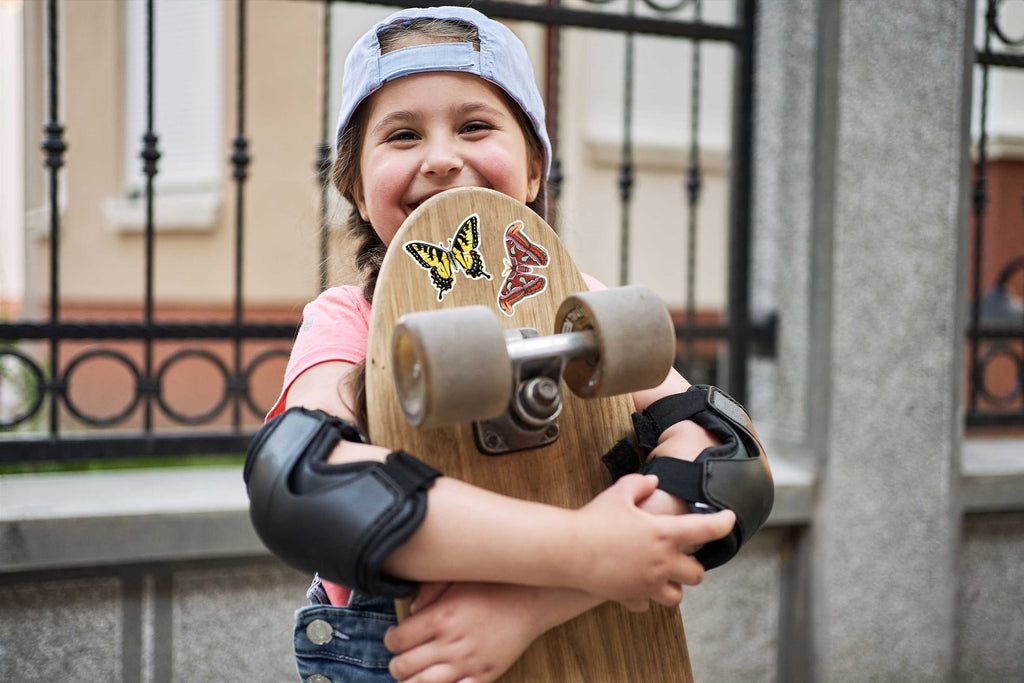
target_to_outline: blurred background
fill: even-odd
[[[609,284],[646,284],[661,294],[677,322],[677,367],[692,381],[718,384],[746,403],[766,443],[778,490],[770,524],[731,562],[688,593],[682,607],[697,680],[1015,680],[1024,678],[1024,230],[1024,0],[890,3],[879,0],[550,0],[547,4],[481,1],[471,5],[509,24],[531,51],[555,152],[548,217],[584,271]],[[309,581],[266,553],[249,527],[240,455],[277,395],[302,306],[326,286],[354,282],[343,223],[349,208],[326,183],[345,54],[356,39],[395,6],[317,0],[0,0],[0,680],[292,681],[291,618]]]

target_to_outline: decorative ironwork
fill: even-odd
[[[245,322],[243,302],[245,224],[244,201],[251,155],[246,128],[246,0],[236,2],[237,111],[229,161],[235,197],[233,305],[230,321],[164,322],[154,316],[155,229],[153,207],[161,152],[154,120],[154,0],[146,4],[146,123],[140,155],[146,180],[143,313],[141,321],[80,321],[63,319],[61,310],[59,185],[67,148],[57,106],[60,90],[58,0],[46,0],[47,110],[42,145],[49,189],[50,223],[50,276],[49,309],[44,320],[0,322],[0,461],[63,459],[197,453],[241,452],[252,435],[243,425],[242,412],[261,419],[271,407],[257,404],[252,392],[255,373],[287,358],[295,325]],[[734,47],[738,83],[732,169],[733,183],[732,250],[748,241],[750,178],[749,140],[755,0],[738,0],[737,25],[704,24],[699,0],[639,0],[626,1],[626,14],[607,11],[613,0],[586,0],[594,9],[564,7],[559,0],[538,4],[476,0],[471,5],[495,18],[539,23],[547,27],[549,131],[553,147],[551,183],[552,205],[559,196],[563,173],[558,150],[558,91],[562,27],[608,30],[627,37],[623,155],[619,184],[623,202],[623,259],[628,260],[628,207],[637,178],[632,164],[633,46],[634,36],[653,35],[693,41],[694,61],[691,83],[690,159],[683,182],[689,214],[688,229],[694,233],[701,186],[698,139],[700,43],[707,40]],[[747,347],[768,348],[774,335],[771,326],[752,326],[746,318],[747,254],[732,254],[728,319],[716,324],[698,324],[693,314],[692,280],[687,283],[690,315],[680,327],[690,339],[715,339],[731,348],[728,387],[737,397],[743,397]],[[331,0],[323,0],[323,103],[325,114],[315,161],[320,188],[328,187],[333,143],[332,117],[327,105],[330,82]],[[101,408],[71,394],[69,388],[98,367],[126,376],[126,394]],[[170,388],[177,373],[188,364],[204,367],[208,405],[176,405]],[[328,236],[327,195],[321,195],[320,287],[327,287]],[[70,415],[89,431],[62,432],[61,415]],[[679,21],[673,14],[693,5],[693,20]],[[369,0],[368,4],[406,6],[394,0]],[[158,428],[158,422],[188,427],[188,431]],[[217,426],[229,414],[229,426]]]
[[[1006,0],[987,0],[983,44],[975,53],[975,62],[980,72],[979,128],[972,194],[972,245],[970,309],[968,335],[968,368],[967,426],[974,427],[1024,425],[1024,264],[1024,254],[1013,257],[1001,268],[992,285],[986,291],[985,276],[986,223],[991,200],[989,188],[989,144],[990,68],[1024,68],[1024,55],[1006,49],[1024,46],[1024,35],[1018,38],[1007,33],[1000,10]],[[993,230],[1015,230],[1012,225],[997,225]],[[1024,196],[1022,196],[1020,220],[1024,227]]]

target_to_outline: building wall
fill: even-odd
[[[350,44],[373,21],[387,15],[391,9],[332,5],[331,109],[325,114],[323,104],[322,5],[266,1],[248,3],[245,132],[252,161],[244,188],[245,243],[243,289],[248,300],[259,305],[296,305],[317,294],[319,195],[315,170],[315,150],[325,124],[333,131],[341,62]],[[130,181],[142,182],[141,161],[124,169],[125,25],[123,4],[113,0],[61,3],[61,110],[68,150],[61,183],[61,288],[65,301],[124,304],[142,296],[144,243],[140,221],[124,225],[125,213],[141,215],[142,201],[127,202],[123,190]],[[618,282],[617,146],[621,74],[593,62],[596,57],[619,63],[623,39],[581,32],[567,32],[561,136],[566,182],[559,214],[566,240],[583,269],[610,283]],[[672,305],[682,305],[685,267],[685,173],[688,115],[665,121],[664,110],[688,112],[689,91],[640,77],[636,90],[637,181],[632,220],[634,232],[631,281],[652,285]],[[158,194],[154,211],[157,228],[154,291],[158,302],[207,304],[230,299],[234,275],[235,189],[228,160],[236,130],[237,73],[235,2],[224,0],[222,174],[214,217],[200,226],[176,224],[175,197]],[[712,75],[730,68],[728,50],[705,50],[702,139],[707,166],[700,215],[698,306],[708,309],[720,308],[724,299],[724,247],[728,194],[725,159],[728,152],[729,88]],[[48,288],[48,216],[43,205],[42,174],[29,175],[29,229],[34,233],[28,277],[41,297]],[[687,44],[638,38],[638,74],[653,72],[669,50],[680,67],[672,73],[681,84],[689,79]],[[512,24],[531,47],[539,79],[543,79],[543,31],[527,24]],[[331,281],[350,281],[353,277],[336,231]],[[328,214],[335,229],[344,222],[347,208],[333,198]],[[38,107],[26,129],[39,132],[43,121]],[[25,5],[40,26],[42,2]],[[45,91],[35,85],[29,97],[45,101]],[[34,138],[25,142],[29,154],[37,154]]]

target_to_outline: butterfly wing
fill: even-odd
[[[547,281],[544,276],[527,271],[517,272],[513,270],[506,277],[497,298],[498,305],[507,316],[512,316],[516,305],[526,298],[539,294],[546,288]]]
[[[520,270],[524,267],[543,267],[548,265],[549,259],[547,251],[541,246],[531,241],[524,231],[524,222],[516,221],[508,226],[505,233],[505,243],[506,251],[511,262],[513,270]]]
[[[445,293],[451,290],[454,282],[453,271],[453,265],[449,252],[437,245],[418,241],[409,241],[403,247],[423,269],[429,270],[432,283],[438,293],[438,301],[442,300]]]
[[[453,238],[450,252],[458,265],[462,267],[467,276],[476,279],[482,277],[491,280],[491,275],[486,272],[483,258],[478,249],[480,241],[479,219],[477,214],[473,214],[465,219],[456,232]]]

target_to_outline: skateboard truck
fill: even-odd
[[[558,439],[559,430],[558,418],[563,406],[561,380],[566,366],[570,360],[582,360],[592,365],[597,362],[598,347],[594,331],[572,332],[541,337],[532,327],[505,331],[506,348],[512,369],[513,387],[511,399],[503,413],[495,418],[474,421],[474,432],[479,450],[489,456],[548,445]]]
[[[674,357],[674,330],[664,304],[647,288],[636,286],[573,294],[563,301],[554,320],[555,334],[543,336],[530,327],[504,331],[493,312],[483,305],[408,314],[397,321],[393,335],[392,356],[396,394],[408,423],[424,429],[473,421],[478,450],[493,455],[548,445],[558,439],[558,418],[563,406],[562,379],[579,397],[597,398],[655,387],[666,378]]]

